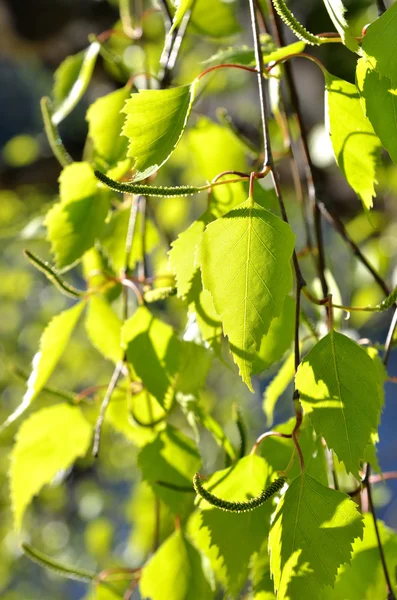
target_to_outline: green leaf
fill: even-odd
[[[252,562],[251,575],[253,591],[252,600],[276,600],[274,593],[274,587],[271,578],[270,565],[270,561],[267,550],[267,539],[266,539],[260,550],[254,557]]]
[[[286,294],[289,292],[292,282],[290,261],[294,245],[295,237],[289,225],[249,198],[248,200],[207,226],[202,238],[199,250],[199,259],[201,267],[203,285],[212,295],[215,307],[222,320],[224,333],[228,336],[234,359],[239,368],[242,379],[252,392],[250,377],[252,373],[252,365],[261,340],[269,329],[271,321],[281,313]]]
[[[359,91],[364,112],[370,121],[375,131],[394,163],[397,163],[397,124],[394,116],[397,112],[397,80],[393,85],[390,78],[380,74],[373,66],[372,62],[364,57],[360,59],[357,64],[356,75],[357,86]],[[382,110],[378,110],[381,105]]]
[[[142,471],[143,479],[149,483],[155,492],[175,514],[184,514],[192,505],[194,494],[184,493],[156,484],[159,480],[178,486],[191,487],[193,493],[192,477],[199,469],[201,462],[195,443],[189,438],[169,424],[165,430],[161,431],[153,442],[145,446],[138,455],[138,464]]]
[[[122,330],[122,346],[126,351],[128,361],[148,392],[154,396],[161,406],[165,405],[168,396],[173,393],[176,376],[180,366],[181,356],[181,344],[171,327],[153,316],[146,307],[140,307],[130,319],[124,323]]]
[[[131,206],[128,204],[111,213],[110,219],[106,223],[100,239],[101,246],[109,261],[116,273],[120,272],[125,268],[126,254],[126,240],[131,210]],[[142,213],[138,212],[135,223],[135,228],[136,236],[134,233],[131,251],[128,262],[129,269],[133,270],[138,262],[142,260],[142,239],[140,234],[142,222]],[[159,234],[151,219],[145,218],[145,253],[149,255],[159,242]]]
[[[201,281],[200,272],[196,271],[193,279],[191,288],[187,299],[189,304],[189,313],[195,320],[200,331],[201,337],[203,342],[207,342],[214,350],[219,350],[222,333],[222,325],[219,316],[216,312],[211,294],[207,290],[203,290]]]
[[[241,28],[236,18],[235,7],[235,2],[225,2],[222,0],[200,0],[195,3],[191,18],[192,30],[197,32],[201,35],[207,36],[211,38],[219,38],[231,36],[241,31]]]
[[[279,362],[290,347],[294,338],[295,314],[295,302],[292,297],[286,296],[281,313],[278,317],[274,318],[270,325],[268,332],[262,339],[259,350],[254,360],[252,370],[253,374],[257,374],[267,369],[274,363]]]
[[[274,416],[274,410],[277,402],[288,386],[293,380],[295,372],[295,357],[293,351],[286,359],[275,376],[265,389],[263,396],[263,409],[267,418],[267,426],[269,427],[273,424]]]
[[[40,410],[24,421],[18,432],[15,445],[12,451],[11,460],[10,481],[12,505],[16,529],[20,529],[24,513],[31,500],[41,489],[44,485],[50,483],[59,470],[66,469],[70,467],[78,457],[84,456],[90,444],[92,432],[92,428],[83,416],[79,408],[64,404],[54,406]]]
[[[185,300],[193,284],[193,278],[199,267],[196,257],[196,250],[206,226],[213,218],[209,211],[207,210],[182,233],[178,237],[171,245],[171,249],[168,254],[170,267],[176,278],[177,296]]]
[[[298,369],[295,381],[305,413],[310,415],[317,434],[324,437],[328,446],[334,450],[340,461],[344,463],[347,472],[351,473],[359,480],[360,462],[363,458],[365,449],[371,439],[371,433],[377,430],[382,406],[382,399],[380,395],[378,373],[374,362],[358,344],[342,334],[332,331],[314,346],[304,359]]]
[[[207,556],[218,579],[227,589],[230,594],[237,595],[247,578],[250,560],[254,553],[260,549],[264,539],[268,535],[271,511],[273,506],[271,500],[253,511],[238,514],[223,511],[210,505],[205,501],[200,501],[200,510],[192,515],[188,528],[189,533],[195,545]],[[243,458],[231,467],[215,473],[205,482],[205,488],[220,497],[232,501],[242,501],[258,495],[270,482],[271,470],[263,458],[254,455]]]
[[[204,574],[200,556],[181,531],[177,530],[164,542],[143,569],[139,585],[142,597],[152,600],[163,600],[167,598],[175,600],[209,600],[213,598],[214,594]]]
[[[122,88],[104,96],[92,103],[87,112],[87,119],[89,126],[89,130],[88,134],[94,145],[95,150],[101,159],[105,161],[108,166],[113,166],[126,157],[128,142],[121,133],[125,118],[121,111],[131,94],[131,86],[128,85]]]
[[[211,353],[205,346],[189,341],[183,341],[181,363],[176,385],[176,390],[184,394],[191,394],[197,396],[204,384],[210,367],[212,358]]]
[[[164,90],[141,90],[127,101],[123,110],[127,115],[122,133],[129,139],[128,156],[135,159],[134,168],[134,181],[145,179],[156,171],[166,162],[181,138],[191,110],[195,94],[196,82],[192,84]]]
[[[0,433],[22,415],[43,388],[50,377],[63,353],[85,305],[84,303],[79,303],[73,307],[55,316],[46,328],[40,339],[40,349],[35,355],[32,362],[32,371],[29,378],[26,392],[21,403],[17,408],[6,420],[0,427]]]
[[[106,358],[116,363],[122,359],[121,336],[121,321],[117,316],[108,303],[100,296],[94,295],[89,298],[88,309],[85,324],[87,334],[94,347]]]
[[[334,151],[336,161],[351,187],[356,191],[366,209],[370,209],[373,204],[372,198],[375,196],[376,172],[380,158],[381,144],[369,120],[362,111],[359,95],[354,85],[327,73],[326,78],[326,123]]]
[[[71,164],[64,169],[60,177],[60,202],[54,205],[47,214],[45,222],[52,251],[55,255],[58,268],[64,268],[72,265],[81,258],[84,253],[94,245],[96,239],[101,235],[110,204],[108,191],[98,189],[97,182],[91,166],[86,162]]]
[[[339,570],[334,589],[324,588],[322,597],[323,600],[339,600],[344,597],[350,600],[371,600],[385,597],[385,582],[383,570],[379,557],[379,550],[372,515],[367,512],[364,516],[364,534],[363,539],[356,539],[353,545],[353,552],[350,566],[343,565]],[[396,589],[396,572],[395,568],[397,561],[397,538],[396,533],[386,527],[382,521],[378,521],[378,526],[388,569],[394,589]]]
[[[367,29],[362,44],[362,48],[365,54],[371,58],[371,62],[373,66],[381,75],[391,79],[393,84],[397,83],[397,58],[395,50],[397,19],[397,5],[393,3],[384,14],[374,21]]]
[[[87,49],[87,50],[76,55],[67,57],[56,71],[55,76],[55,82],[53,92],[56,108],[53,115],[53,122],[57,125],[72,111],[84,94],[89,84],[100,48],[100,44],[94,41]]]
[[[340,35],[343,42],[348,48],[354,52],[358,51],[358,44],[351,32],[348,24],[345,18],[346,9],[341,0],[324,0],[324,3],[330,17]]]
[[[362,518],[355,503],[345,494],[325,487],[308,474],[303,473],[293,481],[278,505],[272,524],[269,540],[272,573],[278,600],[301,598],[316,600],[321,597],[324,586],[333,585],[339,566],[350,561],[354,538],[362,537],[363,531]]]
[[[234,46],[226,49],[221,49],[215,54],[203,63],[207,65],[231,63],[249,66],[255,66],[255,56],[253,48],[245,46],[239,48]],[[268,49],[262,49],[264,64],[267,64],[273,61],[280,61],[291,54],[298,54],[304,51],[306,42],[300,41],[278,48],[273,51],[269,51]]]
[[[176,7],[176,12],[175,12],[170,33],[174,31],[175,28],[179,27],[186,12],[190,10],[193,4],[193,0],[174,0],[174,4]]]

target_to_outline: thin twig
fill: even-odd
[[[120,376],[123,370],[123,361],[119,361],[115,368],[106,393],[103,401],[101,405],[100,411],[95,427],[94,433],[93,454],[95,459],[98,455],[101,436],[101,432],[107,408],[111,399],[113,393],[117,385]]]
[[[389,573],[385,555],[379,531],[376,515],[375,508],[373,502],[372,495],[372,491],[370,481],[370,475],[371,467],[369,463],[367,463],[367,468],[365,477],[363,482],[365,487],[367,491],[368,503],[369,511],[371,512],[373,520],[376,535],[380,558],[387,586],[388,594],[387,600],[396,600],[391,580]]]
[[[292,434],[287,434],[279,432],[273,431],[269,431],[260,435],[257,439],[252,448],[250,453],[251,455],[255,454],[260,444],[267,438],[272,436],[286,438],[290,439],[292,438]]]
[[[385,344],[385,352],[383,360],[384,365],[387,366],[389,360],[390,354],[392,347],[392,343],[394,332],[396,328],[397,324],[397,306],[394,311],[393,317],[389,328]]]

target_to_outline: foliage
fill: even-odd
[[[396,598],[397,536],[376,518],[371,485],[380,478],[376,452],[389,356],[395,341],[396,295],[384,280],[380,249],[375,266],[366,256],[377,220],[382,221],[376,198],[391,167],[383,149],[397,162],[395,106],[397,79],[395,44],[396,3],[370,25],[364,37],[356,37],[341,0],[323,0],[336,32],[318,35],[308,32],[283,1],[249,2],[252,45],[242,47],[234,2],[182,0],[150,6],[142,15],[135,4],[120,0],[120,22],[90,42],[88,49],[65,59],[56,72],[52,98],[43,98],[41,106],[47,140],[61,168],[58,199],[48,204],[36,230],[46,236],[22,234],[25,258],[48,279],[53,310],[44,315],[47,322],[26,378],[18,363],[11,368],[28,381],[21,403],[6,410],[1,430],[9,461],[9,498],[15,531],[27,557],[65,577],[88,583],[85,599],[132,599],[135,588],[147,600],[208,600],[223,596],[253,600],[316,598]],[[95,493],[109,495],[106,477],[132,489],[127,514],[132,527],[129,549],[123,556],[112,556],[113,524],[121,514],[92,519],[83,532],[92,559],[87,568],[72,556],[51,556],[31,527],[43,499],[75,480],[90,484],[97,486],[79,513],[95,515]],[[321,198],[289,61],[296,57],[309,59],[319,66],[324,80],[325,123],[338,170],[362,203],[359,228],[353,220],[345,226],[334,206],[328,211]],[[72,114],[92,84],[98,62],[114,77],[114,89],[93,100],[86,112],[88,131],[83,155],[74,161],[60,137],[59,125]],[[244,93],[250,79],[258,84],[245,126],[222,110],[217,123],[201,113],[209,96],[225,87],[236,96]],[[365,275],[339,290],[336,260],[323,240],[324,215]],[[339,49],[357,67],[355,84],[331,73],[316,56],[304,52],[306,44]],[[362,327],[365,318],[390,326],[386,340],[374,340]],[[129,49],[143,53],[146,73],[125,64]],[[288,387],[292,388],[284,420],[270,428]],[[276,12],[301,41],[287,45]],[[204,68],[196,58],[197,33],[203,38]],[[284,177],[290,167],[294,185],[293,193],[284,192]],[[263,391],[263,411],[256,407],[251,393]],[[382,289],[378,294],[362,284],[365,277]],[[394,237],[384,223],[384,247]],[[44,512],[39,521],[44,532],[50,519]],[[342,297],[352,296],[352,306],[343,306]],[[368,294],[361,306],[356,300],[361,291]],[[352,313],[348,327],[340,311]]]

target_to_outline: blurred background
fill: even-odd
[[[22,252],[25,246],[51,259],[42,218],[57,197],[60,168],[48,145],[41,120],[40,97],[51,94],[54,72],[65,58],[87,48],[89,34],[99,34],[115,26],[119,18],[118,0],[0,0],[0,389],[1,393],[0,422],[20,403],[25,389],[24,374],[28,374],[42,331],[52,317],[70,304],[27,263]],[[137,485],[136,446],[116,429],[106,426],[104,433],[104,449],[99,463],[85,458],[40,493],[27,513],[23,537],[50,556],[94,571],[118,565],[139,566],[152,547],[153,497],[148,487]],[[355,241],[390,285],[397,285],[397,225],[396,216],[397,170],[386,156],[379,170],[378,198],[369,218],[364,214],[360,202],[337,170],[324,127],[324,95],[322,74],[312,63],[300,60],[293,66],[323,201],[337,210]],[[188,132],[160,177],[161,182],[186,183],[198,178],[199,183],[222,170],[231,148],[221,147],[209,148],[201,145],[197,124],[208,128],[207,116],[217,123],[217,108],[225,107],[240,130],[255,146],[260,143],[255,81],[247,73],[219,71],[209,82],[190,119],[197,133]],[[143,37],[135,43],[113,36],[107,46],[116,62],[103,55],[97,60],[93,78],[81,102],[60,126],[63,142],[75,161],[83,157],[87,133],[86,109],[95,99],[123,85],[131,75],[146,72],[157,74],[165,34],[163,14],[154,0],[144,0]],[[20,538],[13,532],[7,476],[10,450],[18,422],[0,437],[0,596],[5,600],[73,600],[96,597],[82,584],[61,579],[29,562],[20,551]],[[231,414],[232,400],[240,403],[252,440],[267,427],[262,407],[262,394],[277,370],[269,370],[257,380],[255,397],[248,393],[235,373],[217,361],[211,370],[202,398],[233,440],[237,438]],[[204,60],[234,43],[251,45],[246,2],[227,2],[234,15],[228,36],[220,35],[210,14],[185,35],[174,73],[174,83],[186,83],[205,68]],[[325,225],[325,240],[334,295],[339,293],[344,304],[377,304],[383,297],[365,270],[358,264],[332,229]],[[74,393],[108,382],[113,369],[91,345],[81,324],[50,382]],[[194,205],[186,198],[153,203],[154,217],[168,241],[174,239],[205,207],[201,198]],[[394,383],[386,383],[386,405],[380,429],[379,460],[383,470],[394,470],[397,447],[395,432],[397,405]],[[357,338],[368,337],[373,343],[384,343],[391,315],[339,314],[339,327]],[[313,51],[332,74],[354,82],[355,58],[341,46],[332,44]],[[333,31],[322,0],[291,1],[287,4],[311,32]],[[397,529],[397,481],[374,487],[378,513],[388,525]],[[344,0],[355,34],[360,36],[362,27],[377,17],[375,2],[369,0]],[[291,222],[303,247],[302,228],[288,169],[282,162],[280,168]],[[220,467],[219,450],[204,433],[199,444],[208,470]],[[165,305],[166,318],[182,331],[187,310],[174,298]],[[156,233],[149,261],[153,269],[166,262],[166,247]],[[291,414],[291,386],[277,404],[274,423],[284,422]],[[42,392],[34,409],[53,404],[52,395]],[[162,537],[172,529],[171,517],[164,513]],[[397,376],[397,355],[392,352],[389,373]],[[275,123],[271,123],[276,149],[282,147]],[[69,275],[77,286],[82,281],[77,268]],[[197,163],[189,153],[192,147],[199,158]],[[218,168],[217,148],[223,156]],[[175,415],[176,422],[183,422],[183,415]],[[296,41],[286,32],[288,41]]]

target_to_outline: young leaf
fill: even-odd
[[[371,58],[371,62],[376,69],[381,75],[391,79],[393,84],[397,84],[397,58],[395,50],[396,38],[397,16],[397,6],[394,2],[386,11],[386,12],[373,22],[367,29],[362,44],[362,48],[365,54]]]
[[[108,166],[113,166],[126,157],[128,142],[125,137],[120,134],[124,123],[124,116],[121,111],[125,104],[131,93],[131,86],[128,85],[124,87],[99,98],[91,105],[87,112],[87,119],[89,126],[89,135],[100,158],[106,162]]]
[[[187,11],[191,9],[194,0],[174,0],[174,2],[176,9],[171,28],[170,33],[172,33],[181,23],[183,18]]]
[[[134,181],[139,181],[145,179],[156,171],[166,162],[181,138],[189,116],[194,98],[196,86],[196,81],[192,84],[163,90],[141,90],[127,101],[123,110],[127,115],[122,132],[129,140],[128,156],[135,159],[134,168]]]
[[[234,3],[227,3],[221,0],[200,0],[194,4],[191,20],[192,29],[201,35],[213,38],[221,38],[230,36],[239,32],[241,28],[235,16]]]
[[[295,369],[294,354],[293,351],[286,359],[275,376],[265,389],[263,396],[263,409],[267,418],[267,425],[269,428],[273,424],[274,416],[274,410],[277,402],[288,386],[293,381]]]
[[[84,94],[89,84],[100,48],[99,42],[94,42],[85,51],[73,56],[69,56],[60,66],[55,73],[55,81],[53,93],[56,106],[52,119],[56,126],[72,111]]]
[[[253,511],[238,514],[222,511],[204,501],[200,501],[200,510],[192,515],[188,529],[194,543],[208,558],[217,577],[231,595],[237,596],[247,577],[250,560],[254,553],[259,550],[263,542],[264,537],[268,535],[272,505],[271,500]],[[205,487],[217,496],[233,501],[243,501],[258,495],[270,482],[271,470],[263,458],[253,455],[240,460],[234,466],[215,473],[205,482]]]
[[[300,393],[300,399],[305,412],[309,414],[318,435],[323,435],[329,447],[334,450],[340,461],[344,463],[347,471],[359,479],[360,462],[363,458],[365,449],[371,438],[371,433],[377,430],[382,404],[379,388],[379,376],[374,362],[358,344],[342,334],[332,331],[314,346],[301,363],[296,374],[296,386]]]
[[[344,597],[353,600],[372,600],[376,598],[382,598],[385,594],[385,583],[383,570],[379,557],[379,550],[372,515],[367,512],[364,516],[364,534],[363,539],[356,539],[353,546],[351,565],[343,565],[339,570],[334,589],[324,588],[321,600],[339,600]],[[382,521],[377,521],[383,550],[394,590],[397,583],[395,566],[397,562],[397,538],[396,533],[386,527]]]
[[[377,166],[380,159],[381,143],[374,131],[371,123],[362,111],[359,95],[354,85],[327,73],[326,78],[326,123],[334,151],[336,161],[351,187],[356,191],[366,209],[370,209],[373,204],[372,198],[376,195],[374,186],[377,182],[376,175]]]
[[[340,35],[343,42],[351,51],[356,52],[358,49],[358,44],[349,29],[349,26],[345,18],[346,9],[343,4],[341,0],[324,0],[324,3],[329,15],[335,26]]]
[[[249,198],[248,200],[207,226],[202,238],[198,256],[202,273],[203,286],[212,294],[216,310],[221,317],[224,333],[228,336],[234,359],[239,368],[242,379],[253,392],[250,378],[255,354],[262,338],[268,331],[271,321],[281,313],[284,300],[291,287],[292,279],[290,261],[294,245],[295,237],[289,225]]]
[[[205,346],[189,341],[183,341],[182,350],[182,356],[180,368],[177,379],[176,385],[176,389],[183,394],[191,394],[198,397],[200,390],[203,386],[211,364],[212,354]]]
[[[169,252],[169,262],[171,271],[175,274],[177,291],[177,296],[185,300],[193,284],[193,279],[196,272],[199,268],[196,258],[196,249],[207,224],[214,219],[208,210],[195,221],[183,232],[179,236],[171,245],[171,249]]]
[[[372,61],[364,57],[358,60],[356,71],[356,81],[364,112],[370,121],[375,131],[394,163],[397,163],[397,125],[394,114],[397,114],[397,78],[393,85],[391,79],[379,73],[374,67]],[[378,110],[380,105],[383,110]]]
[[[87,334],[94,347],[106,358],[116,363],[122,359],[121,336],[121,327],[122,323],[110,306],[101,296],[90,296],[85,324]]]
[[[83,416],[79,408],[64,404],[58,405],[43,409],[35,413],[23,422],[18,432],[15,445],[12,451],[11,460],[10,481],[12,504],[16,529],[20,529],[24,513],[31,500],[41,489],[44,485],[50,483],[58,471],[69,468],[77,458],[85,455],[91,440],[92,428]]]
[[[122,330],[122,346],[126,351],[128,361],[148,392],[156,398],[160,405],[164,406],[168,395],[173,393],[176,375],[180,366],[181,354],[181,344],[171,327],[153,316],[146,307],[140,307],[132,317],[124,323]]]
[[[138,456],[138,463],[142,471],[143,479],[149,483],[155,492],[175,514],[185,513],[192,505],[194,494],[182,493],[156,483],[158,481],[163,481],[169,484],[186,488],[193,490],[192,481],[193,476],[200,466],[201,460],[194,442],[172,426],[168,425],[165,430],[161,431],[153,442],[143,447]]]
[[[48,230],[48,237],[51,244],[52,251],[55,255],[58,268],[64,268],[70,266],[82,257],[85,252],[93,246],[96,239],[101,235],[110,204],[109,193],[105,190],[99,190],[96,179],[91,166],[86,162],[71,164],[64,169],[60,177],[60,202],[54,205],[47,214],[45,223]]]
[[[46,328],[40,340],[40,349],[35,355],[32,362],[33,369],[29,378],[26,392],[21,403],[17,408],[6,420],[0,428],[0,432],[7,427],[19,417],[29,406],[46,384],[63,353],[85,305],[84,303],[79,303],[73,307],[55,316]]]
[[[253,374],[258,374],[267,369],[274,363],[279,361],[290,347],[294,337],[295,313],[295,302],[292,297],[286,296],[281,313],[278,317],[274,318],[270,325],[268,332],[262,339],[258,352],[254,360],[252,370]]]
[[[221,49],[214,55],[205,61],[203,63],[209,66],[213,64],[221,64],[230,63],[251,66],[255,66],[255,57],[254,50],[246,46],[240,48],[232,47],[225,49]],[[268,48],[262,50],[263,60],[265,65],[273,61],[279,61],[292,54],[298,54],[304,51],[305,47],[305,42],[299,41],[276,49],[270,52]]]
[[[202,288],[202,284],[199,270],[193,276],[192,285],[187,298],[189,305],[189,315],[194,318],[201,336],[202,341],[207,343],[213,348],[220,351],[220,343],[222,335],[222,323],[215,309],[213,299],[210,293]]]
[[[271,557],[271,568],[278,600],[303,597],[315,600],[321,597],[323,589],[326,585],[333,585],[340,565],[350,561],[354,539],[362,537],[363,531],[362,518],[355,503],[345,494],[324,486],[304,472],[293,481],[278,505],[271,527],[269,539],[269,546]]]
[[[160,547],[143,569],[139,585],[142,597],[154,600],[163,600],[167,598],[175,600],[212,600],[214,594],[204,574],[200,556],[181,531],[177,529]]]

